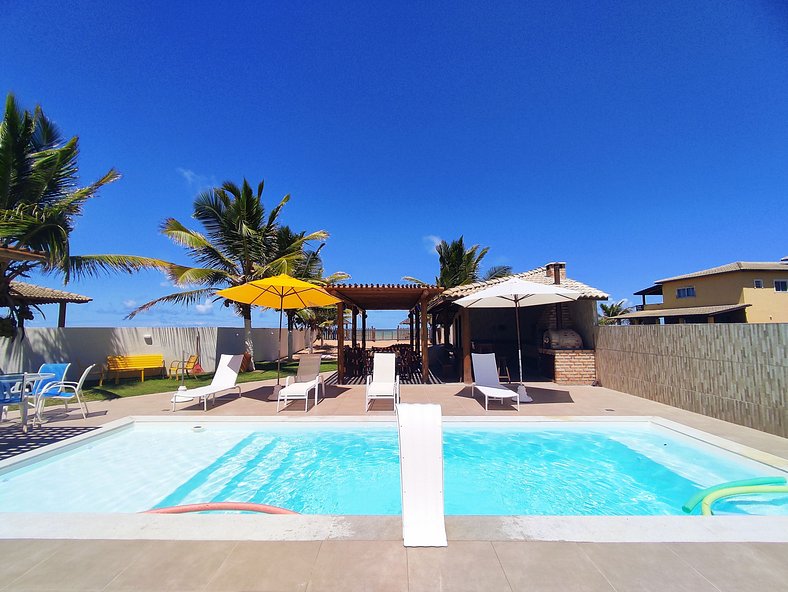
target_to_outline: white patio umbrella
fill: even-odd
[[[554,284],[544,284],[522,280],[518,278],[513,278],[494,285],[454,301],[455,304],[468,308],[515,308],[518,349],[519,374],[521,383],[523,379],[521,339],[519,321],[519,307],[524,306],[533,306],[558,303],[577,300],[580,296],[579,292],[567,289]]]

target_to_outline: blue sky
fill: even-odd
[[[86,184],[114,165],[124,176],[89,204],[71,239],[74,253],[137,253],[186,263],[185,253],[158,233],[159,224],[169,215],[197,228],[190,218],[192,199],[201,188],[228,180],[266,181],[266,205],[273,206],[286,193],[293,195],[282,216],[295,229],[326,230],[332,235],[323,251],[326,271],[347,271],[355,282],[398,282],[404,274],[429,279],[437,274],[437,257],[431,250],[433,236],[490,246],[486,264],[508,264],[520,272],[554,260],[567,261],[569,275],[623,299],[659,278],[739,260],[776,260],[788,254],[788,67],[788,10],[783,2],[662,1],[656,2],[369,3],[254,3],[27,2],[4,5],[4,41],[0,48],[0,84],[29,109],[39,103],[67,134],[80,136],[82,179]],[[210,302],[190,309],[164,308],[123,321],[128,308],[172,291],[159,273],[72,282],[65,288],[94,297],[92,304],[69,307],[69,324],[86,326],[204,324],[240,325],[240,320]],[[371,317],[377,327],[394,326],[405,314],[397,311]],[[34,324],[53,325],[58,317],[55,307],[46,307],[47,319]],[[256,312],[256,326],[272,324],[273,314]],[[61,288],[58,277],[35,278],[36,282]]]

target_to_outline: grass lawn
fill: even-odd
[[[143,382],[131,379],[121,380],[120,384],[115,385],[113,380],[106,380],[103,386],[94,385],[84,387],[85,401],[106,400],[172,391],[175,391],[180,384],[180,380],[161,378],[149,378]],[[276,378],[277,373],[276,362],[257,362],[255,371],[238,374],[238,383],[243,383]],[[214,374],[204,374],[196,378],[186,377],[185,384],[189,389],[210,384]],[[281,376],[295,375],[298,367],[298,361],[281,362]],[[336,371],[337,365],[336,361],[323,361],[321,365],[321,372]]]

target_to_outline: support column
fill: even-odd
[[[414,314],[412,309],[408,314],[409,324],[409,342],[412,349],[414,346]]]
[[[61,302],[59,304],[59,308],[58,327],[62,328],[66,326],[66,309],[67,303]]]
[[[450,345],[450,329],[453,320],[448,310],[443,312],[443,341],[444,345]]]
[[[415,350],[417,355],[421,355],[421,321],[423,314],[419,305],[416,309],[415,324]]]
[[[353,348],[357,348],[357,322],[358,308],[353,307],[351,312],[352,312],[351,338]]]
[[[341,302],[337,304],[337,366],[338,384],[344,384],[345,367],[344,352],[344,303]]]
[[[469,310],[467,308],[463,308],[460,316],[462,339],[463,365],[463,382],[470,385],[473,381],[472,372],[471,349],[471,339],[470,316]]]
[[[423,384],[427,384],[429,379],[428,341],[427,320],[427,298],[423,296],[420,303],[421,347],[422,373],[422,380]]]
[[[366,350],[366,326],[367,312],[364,310],[362,310],[361,315],[361,346],[363,350]]]

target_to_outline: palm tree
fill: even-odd
[[[303,257],[293,262],[287,273],[298,279],[323,286],[331,284],[349,278],[349,274],[342,272],[336,272],[326,277],[320,253],[326,243],[322,243],[315,250],[303,248]],[[308,318],[310,314],[301,315],[306,309],[297,310],[291,309],[286,311],[288,335],[288,344],[287,355],[288,359],[292,359],[293,349],[292,333],[299,315]],[[303,233],[294,233],[287,225],[279,228],[277,240],[280,245],[289,245],[303,238]],[[305,325],[311,330],[313,326]],[[308,344],[311,352],[312,344]]]
[[[336,307],[331,306],[329,307],[319,307],[302,309],[295,312],[294,323],[296,327],[308,329],[310,336],[308,344],[310,354],[312,352],[312,347],[315,337],[319,337],[322,347],[323,343],[323,329],[336,325]]]
[[[198,286],[191,289],[167,295],[143,304],[129,314],[127,319],[162,303],[196,304],[214,296],[217,290],[284,273],[296,274],[310,261],[306,247],[309,242],[326,240],[328,233],[323,230],[295,233],[278,221],[281,211],[290,198],[288,194],[267,214],[262,199],[264,183],[260,182],[255,192],[245,178],[240,187],[228,181],[221,186],[201,193],[196,197],[193,206],[193,217],[203,225],[204,233],[189,228],[174,218],[165,219],[161,227],[162,233],[178,245],[185,247],[195,266],[171,265],[165,270],[169,279],[178,286]],[[254,358],[251,328],[251,306],[225,301],[225,306],[233,306],[244,320],[245,350]]]
[[[132,272],[145,267],[164,268],[166,263],[158,259],[118,255],[72,255],[70,248],[70,235],[85,203],[96,195],[102,187],[119,179],[121,175],[113,168],[96,181],[84,187],[78,185],[78,137],[64,142],[60,131],[45,115],[39,105],[32,113],[20,110],[13,94],[8,93],[3,119],[0,125],[0,247],[34,251],[42,254],[42,258],[21,261],[0,259],[0,308],[9,308],[9,316],[0,320],[0,335],[11,338],[24,329],[24,322],[33,318],[32,309],[11,296],[11,280],[28,276],[33,271],[62,274],[66,284],[73,277],[89,276],[108,271]]]
[[[443,239],[436,247],[439,257],[439,274],[435,280],[436,285],[449,289],[457,286],[504,277],[512,274],[512,268],[508,266],[493,266],[482,276],[480,272],[481,262],[489,250],[489,246],[482,248],[478,245],[474,245],[466,249],[463,235],[449,244]],[[406,275],[402,280],[422,284],[428,283]]]
[[[599,319],[599,324],[603,325],[614,324],[614,318],[631,311],[631,307],[626,307],[625,305],[626,299],[622,299],[618,301],[607,305],[603,303],[600,303],[600,307],[603,314],[602,318]]]

